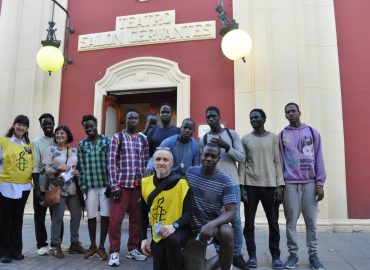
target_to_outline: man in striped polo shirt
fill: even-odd
[[[105,194],[108,186],[108,171],[107,167],[108,163],[108,155],[110,139],[107,136],[99,135],[97,129],[97,119],[91,115],[84,115],[81,122],[87,136],[84,140],[80,141],[78,149],[78,155],[80,171],[80,187],[82,192],[87,195],[86,204],[88,220],[88,228],[91,245],[85,254],[85,258],[90,258],[96,255],[102,260],[107,260],[108,256],[104,249],[104,245],[108,231],[109,219],[109,200]],[[96,232],[97,222],[96,218],[100,207],[101,223],[101,227],[99,247],[96,244]]]
[[[183,252],[185,270],[199,270],[208,269],[212,269],[209,264],[216,266],[218,263],[221,270],[229,270],[233,260],[234,247],[233,240],[233,231],[231,227],[228,223],[234,219],[236,214],[236,198],[232,182],[229,177],[216,170],[216,166],[220,158],[220,148],[217,144],[211,143],[207,143],[204,148],[201,157],[201,166],[190,167],[186,175],[191,192],[192,216],[192,221],[191,226],[193,234],[191,239],[189,239]],[[207,245],[212,242],[212,239],[220,246],[219,255],[206,262],[205,256]]]

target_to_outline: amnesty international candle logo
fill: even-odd
[[[16,166],[19,170],[24,171],[28,168],[27,163],[28,165],[28,161],[24,158],[24,156],[26,153],[27,152],[23,151],[19,153],[19,157],[20,158],[16,159]]]
[[[164,198],[159,198],[157,202],[157,207],[153,209],[153,213],[154,212],[152,216],[156,221],[162,221],[166,220],[167,211],[164,209],[163,204],[165,200]]]
[[[216,25],[215,21],[207,21],[176,24],[175,19],[175,10],[164,11],[116,17],[116,21],[115,30],[113,31],[80,35],[78,41],[78,51],[86,51],[112,48],[153,44],[175,42],[179,42],[197,40],[212,39],[216,39]]]

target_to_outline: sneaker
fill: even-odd
[[[49,255],[49,250],[47,246],[44,246],[37,250],[37,254],[41,256]]]
[[[279,259],[281,258],[274,258],[272,261],[272,269],[283,269],[284,267],[284,266],[281,260]]]
[[[80,242],[72,242],[69,248],[69,253],[72,254],[84,254],[87,250],[82,247]]]
[[[324,270],[324,267],[320,261],[317,255],[318,254],[313,254],[309,256],[309,262],[313,270]]]
[[[97,247],[95,244],[94,246],[90,246],[90,247],[84,254],[84,258],[87,259],[91,258],[95,255],[97,254]]]
[[[127,253],[126,258],[133,259],[140,261],[142,261],[146,260],[147,256],[146,256],[139,251],[138,249],[134,249],[134,250],[128,252],[128,255]]]
[[[294,253],[290,253],[290,254],[285,264],[284,263],[284,268],[287,269],[295,269],[296,265],[297,267],[298,261],[298,256]]]
[[[99,247],[97,251],[97,255],[100,260],[106,260],[108,259],[108,255],[105,251],[104,247]]]
[[[110,259],[108,263],[109,266],[115,267],[120,265],[119,253],[117,252],[112,252],[114,253],[110,254]]]
[[[249,268],[242,255],[234,255],[233,258],[233,265],[240,269],[245,270],[245,269],[249,269]]]
[[[6,263],[7,264],[12,262],[12,259],[9,257],[2,257],[1,260],[2,263]]]
[[[250,257],[247,262],[247,266],[250,268],[257,268],[258,264],[257,263],[257,259],[254,257]]]

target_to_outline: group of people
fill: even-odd
[[[0,256],[3,263],[24,259],[22,252],[22,229],[23,211],[33,183],[34,214],[37,247],[39,256],[49,254],[45,224],[46,207],[43,203],[45,192],[52,186],[60,185],[61,199],[59,204],[49,207],[52,222],[50,244],[52,254],[57,258],[64,258],[62,246],[64,209],[66,204],[71,214],[69,253],[83,253],[86,259],[96,256],[114,266],[120,266],[121,227],[125,214],[129,213],[129,234],[126,258],[145,260],[147,256],[153,256],[153,270],[193,270],[214,269],[229,270],[232,264],[241,269],[257,268],[258,264],[255,240],[255,217],[258,205],[261,200],[269,226],[269,248],[271,253],[273,269],[294,269],[298,263],[298,251],[296,225],[301,212],[305,220],[309,261],[313,269],[320,270],[324,268],[318,257],[316,222],[319,201],[324,197],[325,172],[320,135],[317,130],[301,122],[299,106],[289,102],[285,107],[285,116],[290,124],[278,135],[265,130],[266,113],[260,109],[253,109],[249,116],[253,131],[240,139],[238,133],[221,125],[221,112],[216,106],[206,108],[205,117],[210,129],[198,142],[193,137],[196,124],[191,118],[184,119],[180,128],[171,124],[172,109],[170,104],[161,104],[159,112],[159,122],[153,114],[147,117],[145,131],[138,132],[139,113],[133,109],[126,112],[126,128],[111,137],[100,135],[97,130],[97,119],[91,115],[84,115],[81,122],[87,137],[80,142],[77,149],[68,146],[74,140],[71,132],[67,126],[58,126],[54,131],[54,117],[44,113],[39,119],[44,135],[30,143],[28,136],[29,119],[25,116],[18,115],[6,136],[0,139]],[[88,229],[91,242],[89,249],[85,250],[79,241],[78,233],[81,216],[81,204],[80,194],[84,195],[88,220]],[[284,264],[280,259],[279,205],[283,203],[286,222],[286,232],[289,257]],[[218,255],[206,260],[206,249],[209,244],[214,245]],[[96,244],[97,217],[99,212],[101,220],[100,241]],[[243,231],[240,212],[240,202],[244,203],[245,226]],[[72,176],[62,183],[56,181],[63,172]],[[243,248],[243,233],[249,257],[245,262]],[[109,256],[105,250],[104,245],[109,234]],[[149,238],[147,228],[152,228]]]

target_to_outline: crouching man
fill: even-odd
[[[141,224],[141,248],[144,254],[153,256],[153,270],[181,270],[182,262],[182,250],[185,244],[189,231],[191,216],[191,204],[188,183],[179,175],[171,174],[171,169],[173,165],[173,157],[171,151],[167,148],[157,148],[158,150],[153,154],[154,160],[155,175],[150,176],[142,179],[142,191],[140,216]],[[150,246],[147,236],[147,230],[149,219],[152,227],[152,242]]]
[[[230,178],[216,170],[216,166],[220,158],[220,149],[218,145],[213,143],[207,143],[204,148],[201,157],[201,166],[192,167],[187,171],[186,178],[191,190],[191,198],[192,220],[191,222],[192,236],[187,242],[183,252],[185,270],[194,270],[213,269],[218,266],[222,270],[229,270],[232,264],[234,251],[233,231],[231,227],[228,223],[234,219],[236,214],[236,196],[234,190],[234,185]],[[205,259],[207,245],[213,241],[220,246],[219,255],[207,261]]]

